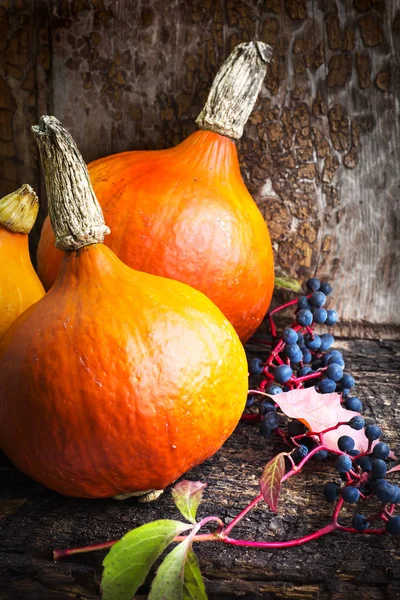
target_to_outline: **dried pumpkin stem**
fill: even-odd
[[[35,222],[38,212],[39,206],[38,197],[30,185],[24,184],[19,189],[0,199],[0,225],[12,232],[28,234],[31,230]]]
[[[40,153],[45,177],[49,209],[49,214],[55,236],[55,245],[60,249],[67,251],[73,251],[95,243],[102,243],[105,235],[109,234],[110,230],[105,224],[101,208],[97,200],[92,187],[86,165],[72,137],[55,117],[49,116],[43,116],[40,120],[40,125],[32,127]]]
[[[253,108],[265,77],[267,66],[271,59],[272,53],[272,47],[262,42],[249,42],[238,45],[219,70],[213,82],[206,104],[196,120],[196,122],[200,128],[210,130],[238,140],[243,134],[243,129]]]

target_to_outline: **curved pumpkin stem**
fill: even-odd
[[[30,185],[24,184],[19,189],[0,199],[0,225],[12,232],[28,234],[31,230],[35,222],[38,213],[39,205],[38,197]]]
[[[55,244],[60,250],[73,251],[92,244],[103,242],[105,236],[111,232],[105,224],[102,212],[93,190],[85,163],[73,139],[56,118],[51,116],[42,116],[39,125],[32,128],[40,153],[45,176],[50,218],[55,236]]]
[[[266,74],[267,66],[271,59],[272,53],[272,47],[262,42],[249,42],[238,45],[224,63],[218,72],[213,82],[206,104],[196,120],[198,127],[216,132],[234,139],[238,139],[242,136],[244,127],[256,101]]]

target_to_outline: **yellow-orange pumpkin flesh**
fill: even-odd
[[[107,233],[97,214],[94,226],[86,219],[85,233],[77,227],[66,228],[65,223],[55,222],[62,245],[82,245],[78,250],[66,252],[56,283],[44,298],[25,312],[9,330],[0,344],[0,443],[7,455],[25,473],[47,486],[66,495],[95,498],[162,488],[217,451],[236,426],[243,410],[247,393],[247,364],[242,345],[233,328],[221,312],[205,295],[179,282],[133,270],[120,261],[109,248],[91,241]],[[55,118],[43,117],[37,136],[55,136],[58,148],[62,147],[63,130]],[[52,179],[59,176],[48,167],[46,179],[50,208],[53,202]],[[89,245],[81,241],[84,235],[90,239]],[[76,220],[82,203],[72,215]]]
[[[240,137],[245,122],[258,94],[265,72],[265,64],[252,43],[234,53],[221,70],[225,75],[216,78],[219,97],[203,110],[198,120],[202,128],[176,147],[168,150],[126,152],[97,160],[88,166],[92,184],[113,233],[105,242],[123,262],[136,269],[182,281],[206,294],[228,318],[243,341],[247,340],[260,324],[269,306],[274,286],[273,254],[267,226],[259,210],[245,186],[240,171],[236,147],[231,137]],[[54,238],[48,221],[42,231],[38,252],[38,270],[46,288],[53,285],[62,255],[54,246]],[[236,96],[228,106],[222,100],[237,82],[240,74],[245,80],[234,92]],[[240,69],[232,81],[226,74],[239,63]],[[218,113],[218,101],[224,107]],[[247,110],[242,116],[243,105]]]
[[[28,244],[28,233],[35,222],[38,210],[38,199],[31,187],[25,184],[18,190],[0,200],[0,339],[18,316],[45,294],[44,289],[38,277],[33,268],[30,258]]]

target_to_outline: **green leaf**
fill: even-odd
[[[103,561],[104,569],[101,582],[102,594],[102,600],[131,600],[136,591],[143,583],[151,567],[155,561],[176,536],[193,527],[189,524],[171,520],[158,520],[139,527],[127,533],[113,546]]]
[[[194,524],[196,523],[196,513],[206,485],[198,481],[195,482],[184,480],[173,487],[172,494],[175,503],[178,509],[184,517]]]
[[[281,482],[285,472],[285,462],[284,457],[288,453],[280,453],[268,462],[263,472],[260,482],[260,488],[264,499],[273,511],[276,512],[278,502],[281,488]]]
[[[189,535],[188,539],[182,542],[168,554],[160,566],[153,581],[149,595],[147,600],[207,600],[204,584],[199,569],[196,557],[191,549],[192,541]]]
[[[292,291],[299,293],[302,291],[302,287],[300,283],[296,280],[292,278],[285,276],[276,276],[274,284],[276,289],[284,289]]]

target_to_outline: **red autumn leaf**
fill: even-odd
[[[282,477],[285,475],[285,462],[284,457],[287,453],[280,453],[268,462],[263,472],[260,482],[260,486],[261,492],[266,502],[275,513],[276,511],[281,488]]]
[[[400,464],[398,465],[397,465],[393,467],[389,470],[388,469],[387,474],[398,471],[400,471]]]
[[[340,402],[340,395],[336,393],[325,394],[321,394],[316,391],[314,386],[306,389],[293,390],[276,395],[270,396],[273,400],[288,417],[296,419],[300,421],[311,431],[319,433],[335,425],[340,422],[347,422],[354,416],[359,415],[359,413],[345,409]],[[362,452],[366,451],[368,447],[368,440],[365,435],[364,429],[358,431],[353,429],[347,425],[343,425],[338,428],[324,434],[323,439],[325,445],[332,449],[338,450],[337,440],[343,435],[350,435],[354,440],[356,449]]]

